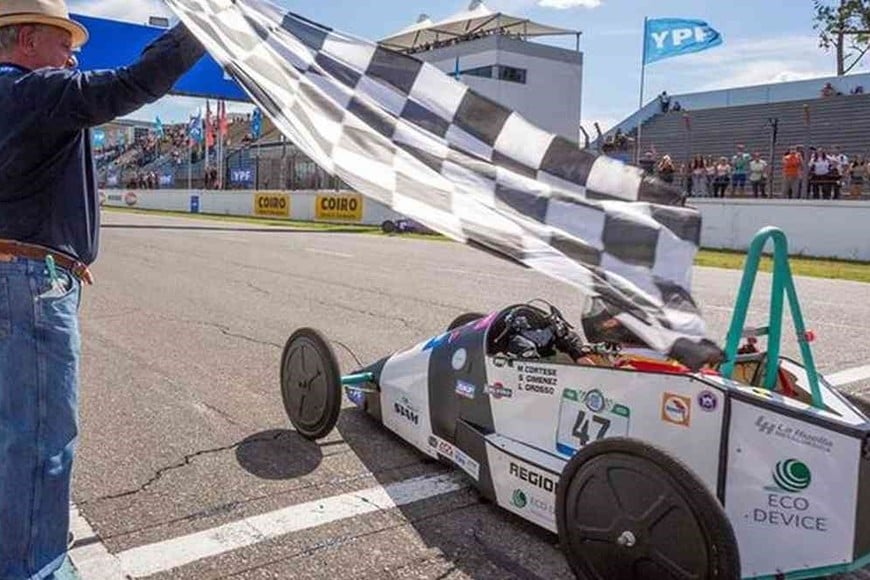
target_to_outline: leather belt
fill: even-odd
[[[4,256],[3,255],[43,261],[47,256],[51,255],[57,265],[69,271],[85,284],[92,285],[94,281],[93,276],[87,265],[67,255],[39,245],[29,244],[11,240],[4,240],[0,239],[0,257]]]

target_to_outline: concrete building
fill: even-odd
[[[518,112],[536,125],[575,141],[579,141],[581,113],[583,54],[579,49],[580,32],[546,25],[491,10],[480,0],[474,0],[468,10],[435,23],[423,14],[417,23],[381,41],[382,46],[410,54],[435,66],[447,74],[455,75],[475,91]],[[536,43],[530,40],[546,36],[575,36],[577,49],[573,50]]]

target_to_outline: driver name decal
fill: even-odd
[[[518,390],[536,393],[540,394],[553,395],[556,391],[558,387],[558,370],[554,367],[540,365],[520,364],[516,366],[517,374],[517,386]]]

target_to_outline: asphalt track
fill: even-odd
[[[146,560],[170,561],[173,550],[180,551],[182,565],[134,575],[160,579],[365,578],[559,579],[572,577],[558,549],[555,536],[479,500],[475,492],[449,478],[450,470],[426,461],[357,410],[347,409],[329,439],[314,445],[290,431],[278,389],[279,358],[286,339],[297,327],[314,326],[332,338],[344,371],[354,369],[353,354],[366,363],[438,332],[459,313],[494,309],[540,296],[560,305],[569,317],[577,302],[572,289],[477,250],[447,242],[334,233],[314,233],[191,219],[107,213],[104,218],[101,258],[94,269],[98,282],[83,297],[82,429],[74,482],[74,502],[98,538],[80,537],[73,554],[80,559],[97,551],[130,569],[147,570]],[[870,364],[870,284],[799,278],[798,287],[808,325],[819,335],[814,348],[823,373]],[[243,547],[195,559],[204,532],[217,529],[220,542],[246,544],[239,521],[301,504],[325,517],[289,534],[256,535]],[[714,337],[724,337],[739,279],[739,272],[699,268],[695,277],[695,291]],[[396,491],[405,481],[423,477],[408,497]],[[449,486],[425,500],[411,501],[434,485]],[[850,386],[858,395],[870,400],[870,382]],[[84,579],[119,578],[103,566],[103,574],[83,573]],[[753,312],[762,323],[766,296]]]

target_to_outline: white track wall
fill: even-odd
[[[826,258],[830,257],[851,260],[870,261],[870,203],[863,201],[766,200],[733,200],[694,199],[690,202],[701,211],[703,217],[702,246],[706,248],[740,250],[746,250],[757,231],[766,226],[780,227],[788,237],[790,254]]]
[[[780,227],[788,236],[791,254],[852,260],[870,261],[870,202],[853,201],[769,200],[733,200],[694,199],[690,202],[701,211],[703,218],[702,247],[717,249],[746,250],[756,232],[768,225]],[[348,192],[254,192],[250,191],[216,192],[177,190],[146,191],[106,190],[101,195],[106,206],[191,212],[196,199],[199,213],[293,219],[301,221],[324,221],[379,225],[384,221],[402,217],[381,204]],[[357,199],[355,210],[342,214],[318,215],[317,206],[326,197],[331,204]],[[262,198],[281,201],[286,199],[286,206],[272,213],[256,210],[255,203]]]

